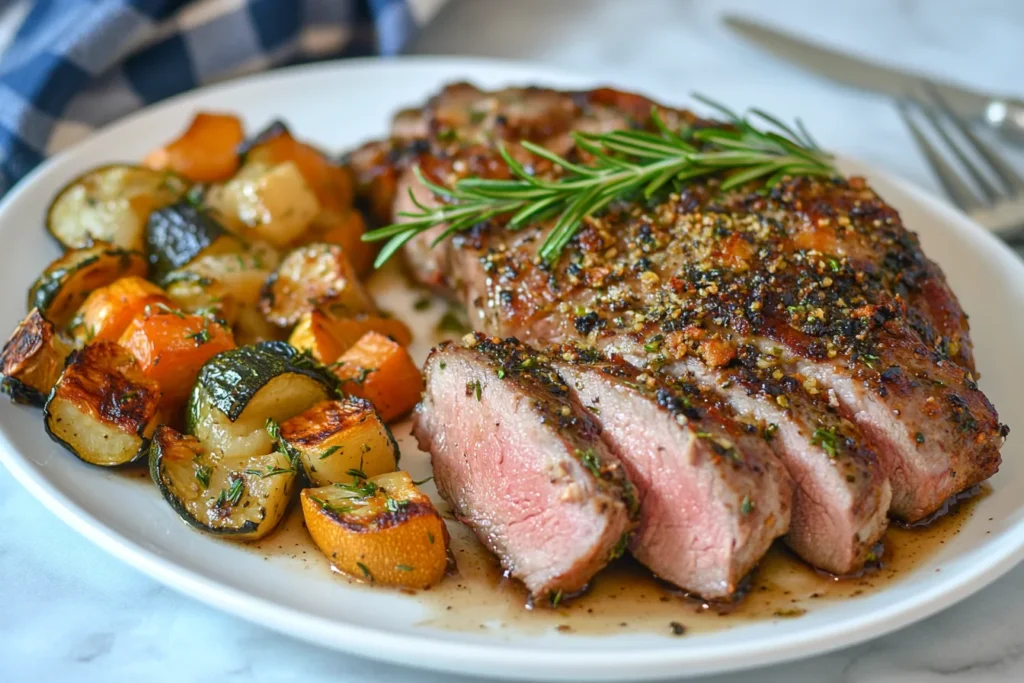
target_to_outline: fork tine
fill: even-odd
[[[908,100],[902,98],[897,100],[897,106],[902,119],[910,130],[920,150],[925,156],[946,192],[952,201],[964,211],[971,211],[983,207],[972,191],[958,176],[956,172],[932,145],[911,117],[908,106]]]
[[[1016,196],[1024,196],[1024,178],[992,147],[974,134],[964,120],[949,107],[947,102],[932,83],[925,81],[923,84],[929,96],[940,110],[954,125],[957,131],[971,144],[974,149],[990,166],[994,174],[1000,178],[1011,193]]]
[[[917,102],[918,108],[929,122],[933,128],[973,180],[989,204],[995,201],[1003,194],[998,187],[991,182],[968,155],[962,150],[962,144],[953,138],[948,132],[931,106],[925,103]],[[955,124],[953,125],[962,134],[964,129]]]

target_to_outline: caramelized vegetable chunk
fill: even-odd
[[[145,453],[150,435],[166,418],[161,409],[161,392],[158,385],[143,375],[132,356],[114,342],[98,341],[72,353],[44,408],[44,423],[48,435],[83,460],[99,466],[113,466],[130,462]]]
[[[134,318],[144,313],[147,307],[155,309],[161,305],[168,307],[171,303],[165,292],[155,285],[137,276],[132,276],[120,279],[91,293],[83,304],[71,325],[71,332],[77,342],[83,344],[93,340],[104,340],[115,341],[119,339]]]
[[[368,332],[351,348],[339,357],[334,371],[342,382],[342,392],[365,398],[373,404],[383,420],[389,422],[407,413],[417,403],[424,388],[423,377],[407,350],[396,342],[376,332]]]
[[[79,249],[70,249],[48,266],[32,286],[28,298],[28,309],[35,308],[61,331],[68,326],[78,309],[91,292],[122,277],[133,275],[143,277],[147,274],[146,260],[141,253],[122,249],[107,243],[97,243],[91,246]]]
[[[401,321],[394,318],[383,318],[372,315],[359,315],[351,317],[332,317],[319,310],[313,310],[304,314],[293,330],[288,342],[297,349],[309,351],[319,362],[326,364],[332,363],[368,332],[376,332],[394,340],[403,346],[408,346],[412,339],[411,330]]]
[[[399,450],[393,435],[377,414],[370,402],[356,397],[351,397],[340,400],[325,401],[280,424],[280,437],[290,455],[298,458],[309,482],[315,486],[337,483],[351,483],[359,473],[371,476],[394,471],[399,457]]]
[[[297,249],[288,254],[266,284],[261,295],[260,308],[269,321],[283,327],[294,325],[307,312],[318,308],[349,315],[376,311],[372,299],[359,280],[340,246],[322,243],[314,243]]]
[[[119,344],[134,356],[143,374],[160,385],[168,411],[177,411],[187,401],[200,370],[205,362],[222,351],[235,348],[231,332],[218,322],[207,317],[187,314],[173,310],[152,310],[135,318],[120,337]]]
[[[444,522],[428,497],[419,490],[406,472],[395,472],[351,483],[302,490],[301,500],[305,521],[311,537],[335,568],[355,578],[375,584],[423,588],[436,584],[444,577],[448,563],[447,547],[448,535]]]
[[[244,138],[243,124],[236,115],[209,112],[198,112],[186,131],[178,138],[167,145],[151,152],[144,160],[144,165],[155,170],[170,170],[196,182],[218,182],[230,178],[240,166],[237,148]]]
[[[194,436],[180,434],[170,427],[162,426],[155,432],[149,452],[149,464],[151,476],[165,499],[182,519],[197,529],[232,540],[257,540],[271,532],[287,512],[294,490],[296,472],[285,456],[278,451],[230,457],[221,455],[207,448]]]
[[[296,140],[286,126],[280,123],[274,123],[257,137],[247,151],[245,160],[273,165],[289,162],[294,164],[316,196],[322,208],[332,210],[346,209],[353,204],[353,180],[348,170],[344,167],[334,163],[323,153],[311,145]]]
[[[3,377],[0,389],[11,396],[13,402],[42,406],[64,367],[65,361],[71,350],[70,346],[59,337],[52,323],[43,318],[37,309],[32,309],[4,346],[0,358],[0,371]]]

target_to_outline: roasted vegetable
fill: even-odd
[[[119,344],[134,356],[143,375],[160,385],[165,412],[176,415],[185,405],[201,368],[211,358],[221,352],[235,347],[231,332],[220,323],[207,316],[193,315],[170,309],[151,309],[134,319],[120,337]]]
[[[417,403],[424,388],[422,374],[406,350],[396,342],[376,332],[368,332],[353,346],[341,355],[334,365],[334,372],[342,382],[341,388],[344,393],[365,398],[372,403],[383,420],[389,422],[407,413]]]
[[[70,331],[79,346],[94,340],[117,341],[134,318],[144,313],[147,308],[156,309],[161,306],[170,307],[172,303],[164,291],[155,285],[139,277],[132,276],[119,279],[92,292],[81,307],[71,324]]]
[[[13,402],[42,406],[64,368],[65,361],[71,350],[70,345],[59,337],[52,322],[44,319],[37,309],[32,309],[8,340],[0,354],[1,390],[10,396]]]
[[[123,249],[107,243],[98,243],[92,246],[79,249],[71,249],[47,267],[31,288],[28,297],[28,310],[35,308],[59,330],[66,329],[76,312],[91,292],[126,276],[145,277],[147,270],[145,259],[141,253]]]
[[[170,170],[194,182],[218,182],[228,179],[237,171],[239,164],[238,146],[244,138],[243,126],[239,118],[233,115],[208,112],[198,112],[186,131],[177,139],[165,146],[155,150],[145,157],[144,165],[155,170]]]
[[[283,342],[263,342],[223,352],[209,360],[201,370],[190,398],[186,416],[188,432],[199,438],[206,447],[215,453],[231,457],[266,453],[272,450],[272,440],[266,429],[268,419],[279,424],[329,397],[334,391],[333,378],[316,362]]]
[[[307,479],[314,486],[351,482],[355,480],[354,472],[372,476],[394,471],[399,457],[398,445],[390,431],[377,414],[371,404],[363,399],[351,397],[345,399],[322,402],[280,424],[280,437],[288,453],[298,458]]]
[[[149,217],[147,231],[148,258],[151,268],[151,275],[158,282],[163,282],[170,273],[185,266],[205,254],[241,253],[245,248],[239,239],[227,231],[214,216],[212,212],[189,201],[181,201],[155,211]]]
[[[277,248],[283,248],[300,240],[321,210],[320,204],[294,163],[288,162],[272,165],[256,162],[248,163],[225,185],[210,188],[205,197],[206,204],[218,212],[226,227],[247,240],[258,239],[265,241]]]
[[[316,308],[322,308],[333,313],[351,315],[376,311],[370,296],[359,280],[340,246],[323,243],[315,243],[296,249],[288,254],[266,283],[261,294],[260,309],[269,321],[283,327],[289,327],[297,323],[303,314]]]
[[[50,206],[47,217],[47,230],[66,248],[80,248],[89,246],[95,241],[109,242],[123,248],[142,252],[145,245],[145,228],[150,212],[178,200],[187,190],[187,182],[176,174],[135,166],[119,164],[93,169],[65,186]]]
[[[149,452],[150,473],[163,496],[180,517],[194,527],[213,534],[226,536],[234,540],[256,540],[270,532],[282,518],[288,507],[294,487],[296,472],[289,460],[280,452],[232,457],[219,456],[208,449],[194,436],[180,434],[168,426],[161,426],[155,432]]]
[[[411,331],[404,323],[395,318],[383,318],[371,315],[363,315],[335,318],[319,310],[314,310],[303,314],[288,340],[291,345],[300,350],[307,350],[321,363],[329,364],[334,362],[368,332],[376,332],[393,339],[402,346],[408,346],[412,339]]]
[[[183,268],[173,271],[163,279],[169,295],[184,311],[215,310],[218,316],[233,326],[237,322],[243,309],[250,308],[256,312],[262,286],[280,260],[275,249],[264,243],[255,242],[247,245],[240,251],[228,253],[208,253],[200,256]]]
[[[362,237],[366,230],[365,222],[361,213],[353,207],[339,210],[324,209],[313,222],[303,239],[302,243],[322,242],[340,245],[359,278],[366,278],[373,271],[373,262],[377,252],[376,243],[362,241]]]
[[[159,423],[166,419],[161,410],[161,392],[158,385],[144,376],[137,366],[133,357],[114,342],[98,341],[72,353],[44,408],[44,425],[49,436],[87,463],[103,466],[114,466],[129,462],[144,454],[149,437]]]
[[[323,153],[314,147],[295,139],[283,123],[275,122],[262,132],[250,143],[243,148],[246,163],[257,162],[271,166],[287,162],[293,163],[316,196],[321,207],[326,210],[339,211],[351,207],[353,200],[353,180],[348,169],[334,163]]]
[[[444,577],[448,563],[447,547],[448,535],[444,522],[428,497],[419,491],[406,472],[394,472],[348,484],[327,486],[302,490],[301,503],[307,528],[314,541],[336,569],[358,579],[376,584],[424,588],[434,585]]]

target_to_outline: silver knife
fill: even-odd
[[[1019,142],[1024,142],[1024,101],[1008,97],[989,95],[956,85],[934,80],[925,76],[880,65],[826,48],[774,29],[734,16],[726,16],[724,21],[733,30],[775,55],[827,78],[860,88],[899,97],[920,96],[922,83],[927,82],[937,89],[951,108],[964,118],[982,120],[1001,135]]]

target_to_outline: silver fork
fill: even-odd
[[[923,89],[926,100],[905,98],[897,102],[901,116],[950,199],[974,220],[1000,237],[1014,243],[1024,241],[1024,179],[1010,163],[990,145],[976,136],[964,121],[952,111],[935,88],[925,82]],[[918,110],[947,150],[946,155],[930,141],[911,113],[912,108]],[[947,160],[947,155],[955,159],[955,164]]]

